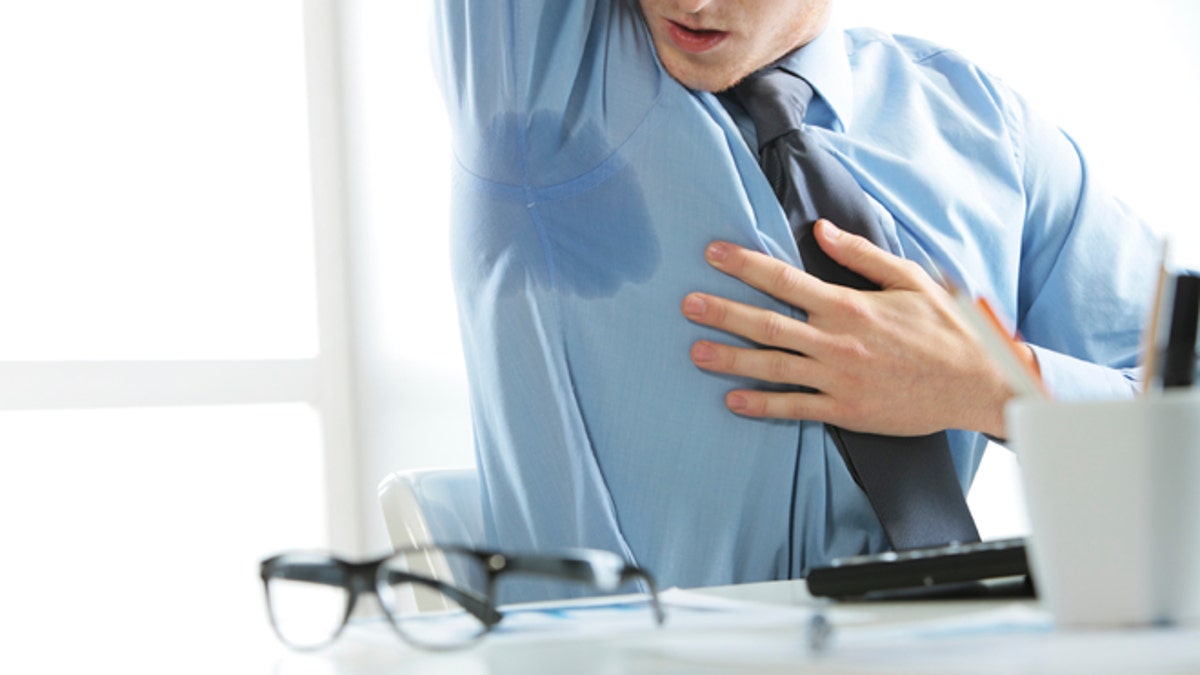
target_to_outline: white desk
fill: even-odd
[[[255,568],[248,564],[233,583],[209,583],[206,578],[166,573],[146,584],[112,586],[104,578],[84,579],[87,585],[109,589],[109,602],[94,602],[68,583],[35,587],[46,594],[44,606],[4,608],[0,673],[231,673],[254,675],[355,675],[568,673],[574,675],[637,673],[820,672],[857,673],[1154,673],[1200,672],[1200,625],[1179,629],[1072,633],[997,624],[994,612],[1037,612],[1035,602],[977,601],[831,605],[828,612],[836,631],[828,648],[816,657],[807,651],[805,638],[809,609],[818,607],[801,582],[776,582],[704,589],[705,596],[755,601],[792,609],[760,626],[710,624],[690,629],[670,620],[663,629],[591,638],[541,638],[525,634],[491,635],[475,646],[453,653],[428,653],[409,648],[385,626],[351,626],[334,647],[312,654],[292,653],[278,643],[270,629]],[[950,619],[953,631],[943,626],[916,630],[912,621]],[[982,629],[975,618],[982,612],[993,618]],[[772,616],[772,610],[757,608],[750,616]]]
[[[808,613],[800,612],[766,626],[733,628],[711,625],[698,628],[671,626],[631,635],[546,639],[491,636],[468,650],[449,653],[428,653],[410,649],[390,634],[346,633],[335,647],[316,654],[294,654],[279,647],[272,671],[275,675],[437,673],[471,674],[566,673],[570,674],[755,672],[928,673],[1200,672],[1200,626],[1138,630],[1066,632],[1049,628],[1035,601],[989,600],[822,605],[810,598],[801,582],[774,582],[703,590],[706,595],[802,608],[824,607],[835,629],[829,645],[818,654],[807,650]]]

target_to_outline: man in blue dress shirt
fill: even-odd
[[[1137,387],[1135,367],[1158,247],[1154,234],[1095,181],[1074,142],[999,81],[953,52],[912,38],[836,26],[828,0],[437,0],[437,66],[454,137],[452,255],[469,376],[487,533],[493,544],[515,550],[587,546],[619,551],[654,572],[663,585],[694,586],[796,577],[832,558],[886,548],[882,527],[825,430],[825,421],[868,433],[915,434],[948,428],[957,473],[966,492],[990,435],[1004,437],[1003,405],[1012,394],[950,309],[948,296],[929,274],[940,269],[1014,320],[1027,358],[1059,399],[1130,396]],[[785,215],[755,160],[752,123],[720,93],[753,71],[778,60],[810,82],[817,94],[806,115],[809,131],[849,170],[882,217],[894,256],[822,222],[817,237],[832,258],[881,283],[883,291],[867,293],[831,287],[804,273]]]

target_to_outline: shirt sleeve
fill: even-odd
[[[1008,93],[1027,206],[1018,277],[1018,330],[1032,346],[1049,391],[1060,400],[1131,397],[1138,389],[1140,376],[1138,367],[1143,328],[1149,315],[1160,248],[1159,237],[1100,183],[1077,144],[1057,127],[1031,111],[1024,101]]]
[[[446,103],[456,161],[451,212],[451,256],[470,386],[477,460],[482,472],[485,529],[492,544],[510,550],[541,550],[572,547],[602,548],[633,557],[622,531],[581,410],[563,332],[562,306],[552,259],[546,251],[549,229],[556,225],[542,216],[538,201],[571,189],[570,182],[600,165],[631,134],[651,103],[658,76],[645,40],[624,0],[437,0],[434,13],[434,66]],[[609,105],[613,96],[630,96],[622,106]],[[629,67],[620,60],[641,58],[642,67]],[[630,105],[629,101],[647,100],[646,106]]]
[[[434,13],[434,67],[445,98],[457,162],[476,176],[489,181],[535,189],[564,183],[598,166],[636,130],[661,84],[661,73],[644,65],[656,62],[633,3],[628,0],[437,0]],[[629,101],[646,101],[648,105],[629,105]]]

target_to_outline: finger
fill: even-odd
[[[802,307],[811,312],[822,311],[824,303],[833,297],[839,289],[830,285],[794,266],[764,254],[729,243],[720,241],[711,243],[706,249],[705,254],[709,263],[719,270],[765,293],[796,307]]]
[[[843,231],[829,220],[821,219],[814,226],[814,232],[821,248],[836,262],[868,279],[882,288],[909,288],[913,286],[915,273],[923,274],[923,270],[913,262],[897,256],[881,248],[866,238]]]
[[[727,407],[733,412],[743,416],[756,418],[806,420],[835,423],[836,404],[832,397],[820,392],[768,392],[738,389],[728,393],[725,400]]]
[[[686,317],[697,323],[719,329],[725,332],[745,338],[760,345],[782,348],[798,352],[811,353],[820,349],[821,336],[813,327],[806,323],[773,311],[702,293],[690,293],[683,301],[681,308]]]
[[[774,349],[754,349],[737,347],[708,341],[698,341],[693,346],[690,353],[691,359],[696,366],[709,371],[743,377],[765,382],[803,386],[818,389],[824,384],[820,379],[821,366],[818,362],[801,354]]]

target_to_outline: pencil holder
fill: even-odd
[[[1027,549],[1038,594],[1060,626],[1111,626],[1156,624],[1193,621],[1200,617],[1200,391],[1183,389],[1134,400],[1063,403],[1020,399],[1007,408],[1008,432],[1019,462],[1032,532]]]

